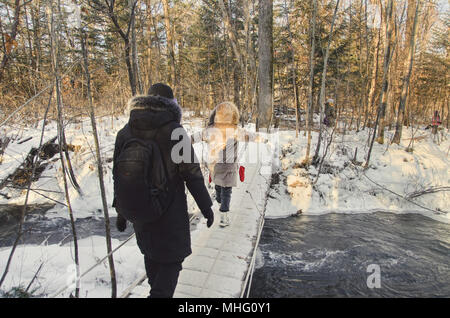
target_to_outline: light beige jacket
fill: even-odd
[[[242,154],[238,152],[238,148],[239,142],[259,142],[265,140],[258,135],[250,132],[238,127],[239,119],[239,113],[237,108],[232,102],[225,102],[216,106],[210,116],[208,127],[192,136],[193,142],[205,141],[208,146],[208,150],[207,165],[214,184],[225,187],[236,187],[238,174],[239,162]]]

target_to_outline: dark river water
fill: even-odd
[[[266,220],[260,243],[260,250],[250,295],[252,297],[450,297],[450,225],[438,222],[418,214],[369,213],[371,214],[330,214],[319,216],[303,216],[280,219]],[[369,288],[367,282],[372,283],[376,281],[374,265],[367,270],[372,263],[379,268],[379,288]]]
[[[48,210],[52,209],[55,206],[51,204],[29,205],[23,228],[23,233],[21,237],[20,244],[41,244],[44,242],[48,244],[63,244],[73,241],[72,229],[70,221],[68,217],[52,217],[47,215]],[[15,205],[0,205],[0,248],[12,246],[17,237],[17,230],[23,206]],[[93,217],[77,218],[75,224],[78,240],[92,236],[105,236],[105,224],[103,216],[103,211],[99,210],[93,213]],[[123,232],[119,232],[116,228],[116,213],[110,210],[110,225],[111,235],[112,239],[125,240],[134,232],[132,224],[128,223],[127,229]],[[192,222],[191,228],[194,228],[196,222]]]
[[[28,210],[23,227],[23,232],[20,242],[22,244],[41,244],[45,242],[49,244],[63,244],[72,241],[72,228],[69,219],[60,217],[49,217],[46,215],[48,210],[55,206],[51,204],[44,204],[42,205],[31,205]],[[16,231],[22,210],[22,206],[12,205],[0,205],[0,248],[5,247],[12,246],[17,236]],[[105,223],[103,217],[102,211],[97,211],[93,217],[81,218],[76,219],[75,223],[78,240],[95,235],[101,236],[105,236]],[[133,233],[133,226],[128,226],[125,232],[118,232],[115,226],[116,220],[115,213],[109,213],[113,215],[110,219],[111,225],[111,236],[116,239],[123,240]]]

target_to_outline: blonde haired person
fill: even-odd
[[[211,180],[215,184],[216,199],[220,206],[221,215],[220,222],[221,227],[230,225],[230,220],[228,214],[230,207],[232,188],[237,186],[238,173],[242,182],[244,179],[244,169],[239,167],[239,159],[238,148],[239,142],[267,142],[267,139],[238,127],[240,116],[237,107],[231,102],[224,102],[217,105],[210,115],[207,128],[195,134],[191,137],[193,143],[201,141],[206,141],[208,148],[208,153],[207,164]]]

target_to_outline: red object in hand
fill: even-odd
[[[245,168],[244,166],[240,166],[239,171],[240,181],[243,182],[244,182],[245,178]]]
[[[213,182],[212,181],[211,175],[209,173],[209,183]]]

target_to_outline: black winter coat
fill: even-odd
[[[174,193],[173,200],[166,213],[155,222],[145,224],[133,223],[139,248],[144,255],[155,261],[164,263],[177,262],[181,261],[191,253],[190,229],[185,190],[185,183],[204,216],[213,204],[206,188],[201,170],[189,137],[180,123],[181,119],[181,109],[175,101],[158,96],[138,96],[131,99],[129,103],[131,110],[129,122],[117,134],[114,153],[114,165],[124,143],[135,136],[141,138],[150,138],[155,140],[159,146],[166,166],[168,177]],[[176,164],[171,157],[172,148],[179,142],[186,142],[191,151],[190,159]],[[176,140],[171,140],[172,133],[176,128],[179,133],[174,136],[181,136]]]

